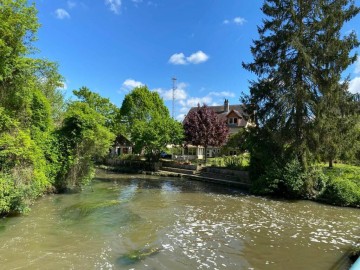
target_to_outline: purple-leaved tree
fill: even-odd
[[[205,163],[207,158],[207,150],[208,146],[220,146],[224,144],[228,138],[229,130],[225,122],[219,118],[215,112],[204,104],[201,108],[199,104],[197,108],[190,111],[185,118],[183,123],[185,134],[185,139],[188,144],[196,145],[197,146],[202,145],[205,149]]]

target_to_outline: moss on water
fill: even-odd
[[[158,247],[147,247],[145,248],[134,250],[121,256],[117,259],[117,264],[123,265],[127,265],[134,264],[150,256],[152,256],[160,252],[161,249]]]
[[[100,202],[80,202],[65,208],[62,212],[62,217],[66,219],[79,219],[84,218],[88,216],[94,212],[100,209],[117,206],[121,203],[117,200],[108,200],[110,201]]]

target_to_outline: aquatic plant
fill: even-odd
[[[121,256],[117,259],[117,263],[121,265],[125,265],[134,264],[150,256],[152,256],[160,252],[161,249],[158,247],[145,247],[145,248],[134,250]]]
[[[101,209],[115,206],[120,204],[121,203],[117,200],[108,200],[110,201],[100,202],[80,202],[65,208],[62,213],[62,217],[66,219],[80,219],[88,216],[97,210]]]

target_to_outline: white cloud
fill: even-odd
[[[235,17],[233,20],[234,23],[238,25],[243,25],[246,21],[244,18],[240,17]]]
[[[208,105],[212,102],[212,98],[210,96],[207,96],[203,97],[193,97],[186,100],[186,103],[187,107],[194,107],[198,106],[199,103],[201,107],[204,104]]]
[[[219,97],[224,97],[222,98],[229,97],[235,97],[235,94],[232,92],[224,91],[220,91],[222,92],[210,92],[209,95]]]
[[[55,13],[56,18],[61,19],[66,19],[70,18],[70,14],[64,9],[60,8],[56,10]]]
[[[359,93],[360,95],[360,77],[356,77],[350,81],[349,86],[349,91],[354,94],[357,93]]]
[[[197,107],[199,103],[201,107],[204,104],[208,105],[212,105],[212,98],[208,95],[204,97],[191,97],[187,99],[179,100],[179,102],[178,102],[181,106],[180,111],[179,109],[180,114],[175,118],[181,122],[189,111],[191,107]]]
[[[176,65],[183,65],[187,64],[185,56],[183,53],[176,53],[172,55],[169,60],[169,63]]]
[[[69,0],[67,2],[67,5],[70,10],[71,9],[75,8],[77,4],[76,2]]]
[[[180,101],[182,101],[186,99],[187,97],[187,93],[186,89],[187,85],[186,83],[180,82],[177,86],[174,92],[174,96],[175,100]],[[157,92],[162,96],[165,101],[168,101],[173,99],[173,89],[165,90],[161,88],[159,88],[151,90]]]
[[[172,64],[178,65],[195,64],[199,64],[205,62],[209,59],[209,56],[204,53],[202,50],[198,51],[199,52],[194,53],[187,57],[183,54],[185,53],[176,53],[171,56],[168,62]]]
[[[243,25],[246,21],[247,23],[246,19],[238,16],[239,17],[236,17],[232,19],[225,19],[223,22],[223,24],[228,24],[232,23],[230,24]]]
[[[105,0],[105,4],[109,6],[111,11],[115,13],[115,14],[119,14],[120,12],[121,4],[121,0]]]
[[[131,90],[136,87],[138,87],[144,85],[142,82],[133,80],[134,79],[128,78],[130,79],[127,79],[123,82],[122,87],[123,90]]]
[[[195,53],[194,53],[188,57],[187,56],[187,61],[190,63],[194,64],[198,64],[204,62],[206,62],[209,58],[209,56],[204,53],[205,52],[199,51]]]
[[[143,0],[132,0],[133,3],[138,4],[143,2]]]

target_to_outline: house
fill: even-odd
[[[223,106],[207,106],[217,113],[218,118],[226,122],[229,129],[229,134],[230,136],[239,132],[240,129],[245,128],[251,123],[246,119],[247,115],[244,111],[245,109],[243,104],[230,105],[228,99],[225,99]],[[187,160],[196,159],[203,159],[205,155],[205,150],[203,146],[195,146],[189,145],[181,151],[180,149],[176,150],[176,154],[174,156],[175,159],[186,158]],[[221,147],[214,147],[208,146],[206,153],[207,157],[214,157],[224,153],[221,153]],[[235,155],[239,153],[239,149],[227,149],[227,155]],[[192,107],[189,111],[197,110],[198,107]]]
[[[110,150],[110,156],[115,157],[115,156],[119,156],[125,154],[132,154],[132,144],[127,138],[122,135],[118,135],[116,138],[112,147]]]

